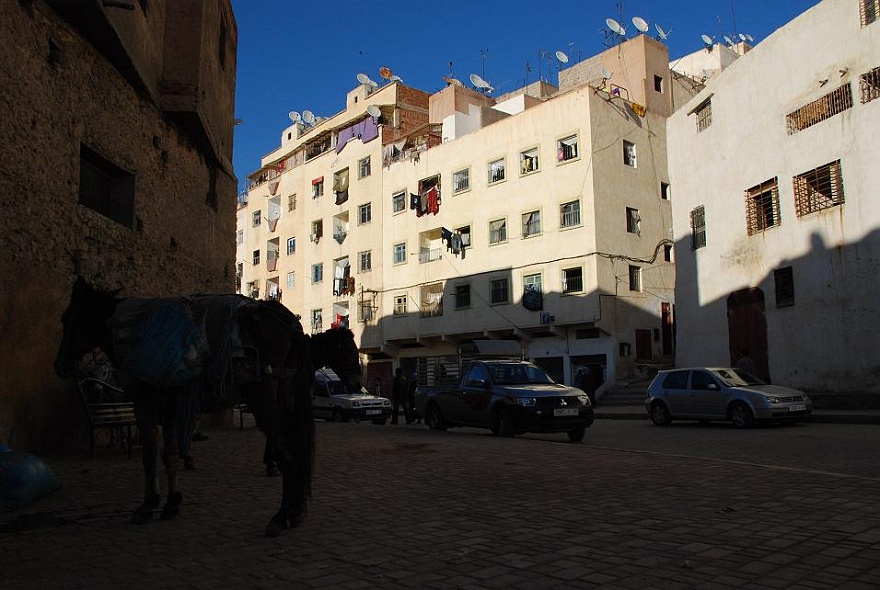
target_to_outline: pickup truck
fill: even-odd
[[[372,395],[364,388],[355,392],[347,391],[344,385],[336,374],[328,368],[324,368],[315,372],[315,381],[312,398],[313,416],[339,422],[369,420],[375,424],[385,424],[392,411],[391,403],[389,399]]]
[[[456,387],[423,388],[416,393],[416,404],[428,427],[434,430],[444,430],[453,426],[467,426],[488,428],[497,436],[509,437],[527,432],[544,433],[566,433],[572,442],[582,442],[586,430],[594,421],[593,407],[587,395],[581,390],[554,382],[545,371],[530,362],[505,360],[477,360],[465,367],[460,384]]]

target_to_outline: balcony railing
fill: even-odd
[[[441,259],[442,255],[442,248],[422,248],[419,254],[419,263],[422,264]]]

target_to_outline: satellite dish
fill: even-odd
[[[557,59],[560,63],[564,64],[569,62],[569,58],[567,54],[560,50],[555,51],[555,55]]]
[[[443,80],[448,83],[446,84],[458,86],[463,86],[463,83],[459,80],[453,77],[449,76],[445,76],[444,75]]]
[[[602,77],[607,80],[611,78],[613,74],[613,72],[608,69],[604,67],[601,69]]]
[[[727,44],[727,45],[731,46],[735,44],[733,40],[728,36],[724,36],[724,39]]]
[[[621,36],[625,36],[626,32],[622,25],[612,18],[606,18],[606,24],[609,29],[616,34]]]
[[[745,37],[747,41],[751,43],[752,41],[753,43],[754,39],[750,34],[745,34]]]
[[[367,107],[367,113],[372,117],[377,118],[381,116],[382,114],[381,109],[375,105],[370,105],[368,106]]]
[[[741,41],[745,41],[747,40],[745,35],[741,33],[738,36]]]
[[[632,18],[633,25],[637,28],[636,29],[643,33],[648,31],[649,26],[646,20],[638,16]]]
[[[713,40],[710,36],[706,34],[702,34],[701,37],[702,40],[705,44],[710,46],[714,44]]]
[[[370,78],[366,74],[362,73],[358,73],[357,75],[357,79],[360,84],[365,85],[369,84]]]
[[[288,115],[290,119],[294,124],[299,123],[302,121],[302,117],[300,113],[296,111],[290,111]]]
[[[472,85],[477,88],[482,89],[486,89],[491,86],[479,75],[474,73],[475,74],[470,74],[469,78]]]
[[[655,28],[658,34],[658,36],[661,40],[665,40],[668,38],[669,32],[665,31],[659,24],[655,23]]]
[[[379,73],[382,78],[387,80],[391,80],[393,76],[393,74],[389,67],[384,66],[379,69]]]
[[[304,110],[302,114],[302,121],[307,124],[311,125],[315,123],[315,116],[313,112],[309,110]]]
[[[403,83],[403,79],[396,75],[392,75],[390,79],[390,81]]]

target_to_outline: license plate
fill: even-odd
[[[558,408],[554,410],[554,416],[578,416],[578,408]]]
[[[806,407],[805,404],[791,404],[789,408],[789,411],[794,412],[801,411],[805,411]]]
[[[366,415],[378,415],[382,413],[382,411],[378,409],[369,409],[367,410],[366,411]]]

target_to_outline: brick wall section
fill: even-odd
[[[1,2],[0,13],[0,186],[4,207],[0,222],[0,323],[0,354],[4,369],[0,374],[0,441],[16,449],[34,452],[83,445],[85,419],[71,384],[54,376],[53,361],[61,335],[60,317],[69,300],[70,288],[77,272],[98,288],[123,288],[123,295],[164,295],[198,292],[233,292],[234,280],[236,179],[226,172],[217,171],[216,209],[206,204],[214,159],[196,148],[189,137],[170,124],[152,100],[136,93],[111,65],[75,31],[41,2]],[[81,142],[136,176],[135,213],[139,228],[129,229],[79,204],[79,150]],[[50,64],[50,37],[57,48],[57,65]]]
[[[399,113],[398,118],[399,124],[396,128],[391,125],[383,125],[382,130],[382,144],[392,143],[408,135],[417,129],[424,127],[428,122],[428,107],[430,95],[423,91],[400,84],[398,92],[398,105]]]

